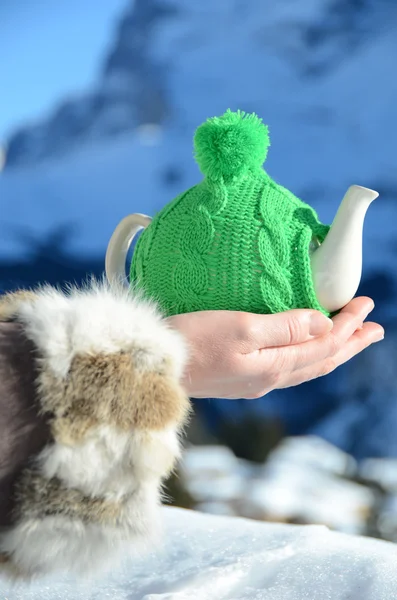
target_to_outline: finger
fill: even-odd
[[[280,388],[295,386],[307,381],[327,375],[343,364],[347,362],[372,344],[382,340],[384,336],[384,330],[379,324],[368,322],[363,325],[362,329],[357,330],[334,357],[329,357],[311,366],[297,371],[290,375],[284,384],[280,384]]]
[[[271,349],[266,352],[266,360],[270,359],[278,370],[286,373],[302,369],[309,366],[336,355],[349,339],[362,325],[365,319],[374,306],[373,301],[368,298],[357,298],[348,305],[333,319],[334,325],[332,330],[328,335],[300,344],[283,348],[277,348]]]
[[[244,353],[249,353],[266,348],[288,346],[305,342],[326,334],[333,328],[333,322],[319,311],[298,309],[288,311],[271,315],[261,315],[246,313],[244,316],[244,325],[245,329],[244,334],[241,338],[245,346]]]
[[[348,339],[353,332],[352,327],[360,328],[363,322],[373,309],[374,307],[374,303],[370,298],[364,297],[360,297],[354,299],[333,318],[334,325],[333,332],[341,338]]]

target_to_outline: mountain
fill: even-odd
[[[139,1],[131,3],[120,22],[115,38],[104,60],[97,87],[88,94],[78,97],[64,100],[45,121],[16,131],[7,144],[6,168],[36,163],[44,159],[70,152],[85,140],[105,139],[146,124],[157,124],[163,121],[169,111],[165,91],[164,65],[152,59],[150,55],[153,34],[156,26],[164,20],[173,16],[175,9],[152,0]]]
[[[63,101],[45,121],[19,130],[8,140],[6,168],[27,165],[68,153],[87,141],[108,139],[140,127],[164,124],[170,120],[191,133],[191,128],[207,117],[224,111],[226,107],[255,110],[268,122],[275,134],[280,152],[290,155],[303,149],[306,162],[312,169],[320,139],[330,149],[320,161],[323,168],[326,159],[339,168],[350,147],[363,146],[375,132],[381,131],[383,143],[390,138],[385,126],[394,115],[395,77],[387,77],[396,56],[396,40],[397,5],[393,0],[281,0],[277,3],[267,0],[202,0],[199,6],[191,0],[136,0],[129,3],[103,61],[96,88],[89,94]],[[372,160],[373,144],[357,156]],[[349,163],[347,167],[350,174],[355,168]]]

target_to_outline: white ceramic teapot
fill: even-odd
[[[328,311],[332,313],[342,308],[355,296],[361,280],[362,267],[363,226],[366,213],[370,205],[379,195],[376,191],[357,185],[352,185],[347,191],[340,205],[331,227],[324,241],[320,244],[314,240],[310,248],[313,283],[317,297],[321,305]],[[126,217],[119,223],[112,236],[107,249],[105,265],[106,274],[109,281],[122,281],[125,285],[129,285],[125,272],[127,254],[134,238],[140,230],[149,226],[152,221],[151,217],[141,214],[133,214]]]
[[[142,214],[131,215],[122,220],[111,237],[106,256],[106,273],[109,280],[129,284],[125,274],[127,254],[133,239],[141,228],[146,229],[138,241],[131,267],[131,280],[140,284],[150,296],[161,301],[166,313],[223,309],[270,313],[296,308],[315,308],[331,314],[344,306],[356,295],[362,272],[363,223],[367,209],[379,193],[355,184],[348,189],[330,228],[321,223],[314,209],[272,179],[263,168],[270,142],[267,128],[256,115],[228,111],[222,116],[209,119],[197,129],[194,140],[196,159],[204,176],[203,180],[171,201],[154,219]]]
[[[366,213],[370,205],[379,195],[376,191],[353,184],[347,191],[342,201],[329,231],[322,244],[312,249],[311,256],[312,277],[317,298],[322,306],[332,313],[344,307],[356,295],[361,279],[362,269],[363,226]]]

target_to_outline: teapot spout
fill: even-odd
[[[314,288],[319,302],[325,309],[331,313],[341,309],[352,300],[356,293],[360,283],[362,271],[362,243],[364,219],[369,206],[379,195],[376,191],[361,186],[353,185],[347,190],[331,227],[324,241],[311,255],[311,265]]]

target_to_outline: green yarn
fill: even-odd
[[[247,114],[242,111],[234,113],[229,110],[221,117],[216,117],[209,119],[197,129],[194,139],[195,155],[197,161],[203,174],[217,182],[222,179],[227,180],[239,177],[249,171],[254,171],[260,169],[265,161],[269,144],[268,129],[255,114]]]
[[[156,215],[151,224],[138,239],[131,266],[131,283],[139,287],[151,298],[158,301],[166,316],[201,310],[235,310],[266,314],[280,312],[294,308],[314,308],[328,314],[318,303],[312,282],[309,249],[313,236],[322,242],[330,228],[320,223],[314,210],[287,190],[272,180],[262,168],[269,144],[268,130],[256,115],[227,111],[223,116],[210,119],[197,129],[194,141],[197,161],[206,177],[202,182],[183,193]]]

